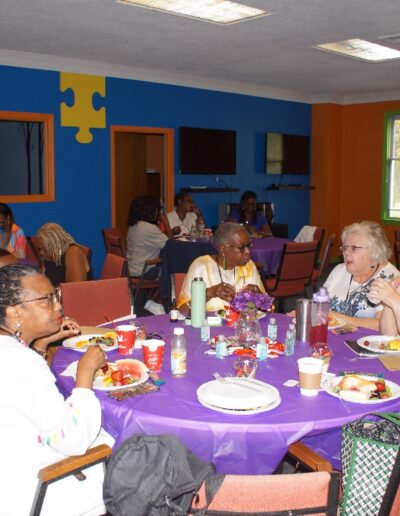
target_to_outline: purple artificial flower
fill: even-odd
[[[259,293],[255,294],[251,292],[245,291],[240,291],[232,300],[230,304],[232,309],[239,312],[250,309],[254,309],[256,308],[262,311],[267,311],[271,309],[274,300],[275,299],[267,294]]]

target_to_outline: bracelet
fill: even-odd
[[[30,348],[33,350],[41,356],[45,360],[47,360],[47,351],[40,350],[35,348],[35,347]]]

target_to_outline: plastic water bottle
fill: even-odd
[[[272,317],[268,320],[267,333],[268,337],[272,343],[276,343],[277,341],[277,328],[276,319]]]
[[[320,347],[327,344],[328,321],[329,305],[329,296],[326,288],[321,287],[318,292],[313,295],[312,304],[311,320],[310,339],[310,344],[311,348]]]
[[[208,323],[207,317],[205,317],[203,325],[201,327],[200,333],[201,337],[201,341],[206,342],[208,342],[210,339],[210,327]]]
[[[262,337],[261,340],[257,343],[256,348],[256,357],[259,361],[263,361],[267,359],[268,357],[268,351],[267,346],[265,341]]]
[[[174,328],[174,335],[171,342],[171,374],[174,376],[184,376],[187,371],[187,344],[186,339],[184,335],[184,330],[182,327]]]
[[[294,354],[296,332],[294,324],[291,323],[286,333],[285,344],[285,354],[286,356],[290,356]]]
[[[224,335],[219,335],[218,339],[216,343],[216,358],[223,359],[224,359],[227,353],[227,344]]]
[[[199,328],[203,325],[206,314],[206,287],[205,283],[201,277],[197,277],[192,280],[191,286],[191,325],[195,328]]]

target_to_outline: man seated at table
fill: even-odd
[[[266,292],[254,262],[250,258],[251,241],[245,229],[239,224],[232,222],[221,223],[215,234],[214,241],[217,252],[216,256],[204,255],[194,260],[189,268],[178,299],[178,308],[184,311],[188,309],[191,297],[191,282],[196,277],[202,277],[206,285],[206,311],[213,311],[224,309],[238,291],[244,290],[256,293]]]
[[[174,195],[174,204],[175,208],[172,211],[162,215],[161,220],[165,228],[165,232],[169,238],[182,236],[190,234],[193,227],[204,221],[203,217],[200,211],[193,201],[190,193],[181,191]]]
[[[255,192],[251,191],[245,191],[241,197],[239,209],[233,207],[228,216],[229,221],[237,222],[243,224],[250,235],[257,237],[268,237],[272,236],[272,232],[268,224],[267,220],[262,211],[257,210],[257,197]]]

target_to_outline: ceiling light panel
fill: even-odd
[[[271,14],[266,11],[226,0],[131,0],[119,0],[119,2],[169,13],[221,24],[231,24],[240,21]]]
[[[358,39],[352,39],[348,40],[318,45],[315,48],[336,53],[350,57],[371,62],[378,62],[396,59],[400,59],[400,51],[381,45]]]

